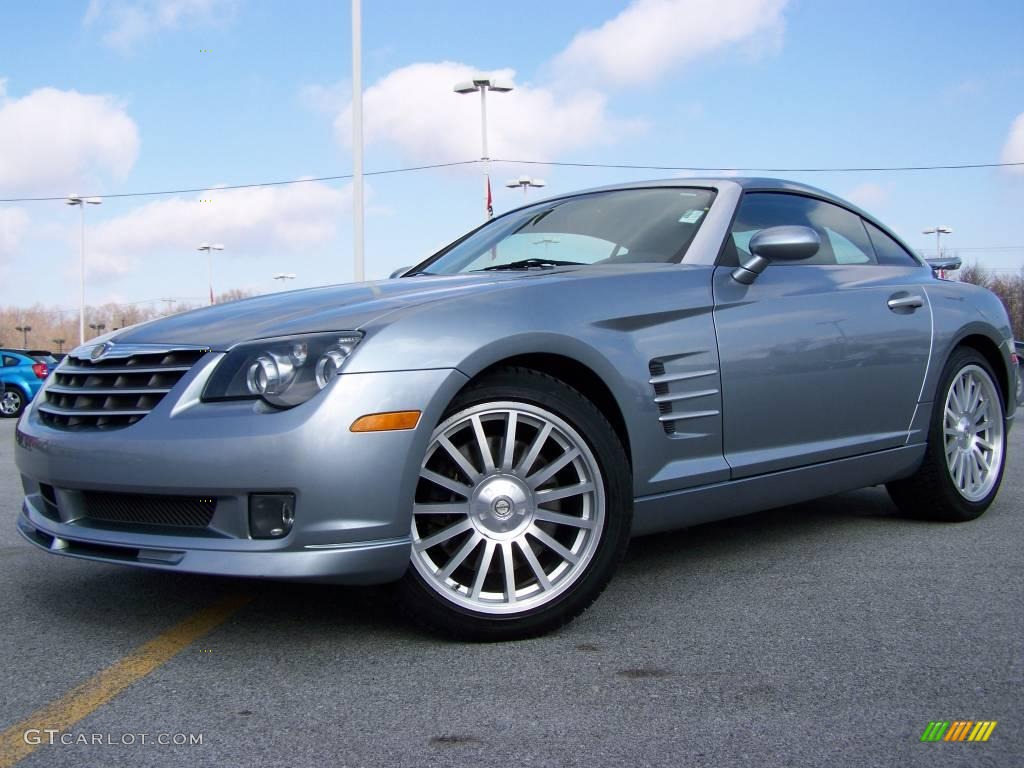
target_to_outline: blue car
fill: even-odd
[[[9,349],[0,349],[0,418],[14,418],[20,416],[26,405],[37,393],[57,361],[49,354],[39,354]]]

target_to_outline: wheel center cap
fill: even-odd
[[[970,422],[967,416],[962,416],[958,421],[955,428],[956,432],[956,439],[959,447],[963,449],[967,447],[972,436],[972,431],[970,428]]]
[[[492,538],[503,538],[515,536],[532,521],[532,513],[534,504],[532,491],[518,478],[512,475],[495,474],[482,479],[474,490],[471,501],[471,517],[480,532]]]
[[[512,515],[514,511],[513,501],[506,496],[501,496],[492,503],[492,513],[499,519],[505,520]]]

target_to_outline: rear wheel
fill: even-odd
[[[21,391],[13,387],[9,387],[2,393],[0,393],[0,417],[9,418],[15,418],[20,416],[25,406],[25,399]]]
[[[434,432],[422,464],[412,519],[412,560],[401,590],[407,609],[428,626],[462,638],[492,640],[514,639],[541,634],[565,623],[587,608],[607,584],[625,549],[630,530],[632,497],[628,460],[615,432],[594,405],[560,381],[526,369],[509,369],[487,377],[460,394]]]
[[[930,426],[928,445],[922,465],[914,476],[886,485],[890,495],[902,512],[921,518],[952,522],[973,520],[983,514],[995,498],[1001,483],[1005,462],[1005,424],[1003,400],[989,364],[981,354],[971,348],[959,348],[951,356],[943,372]]]

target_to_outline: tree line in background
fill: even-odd
[[[1024,340],[1024,274],[1015,274],[997,273],[989,270],[977,264],[963,266],[959,271],[958,278],[962,281],[985,287],[998,296],[1004,305],[1010,318],[1014,336],[1018,340]]]
[[[0,347],[23,348],[23,337],[27,336],[26,348],[66,352],[78,345],[79,333],[79,313],[77,309],[61,309],[38,304],[28,308],[0,307]],[[86,306],[86,340],[107,332],[170,314],[175,314],[205,306],[199,303],[175,302],[169,306],[165,301],[138,304],[109,303],[98,306]],[[239,289],[232,289],[216,296],[217,304],[250,297],[255,292]],[[32,328],[25,334],[18,330],[20,328]]]
[[[27,348],[58,351],[62,345],[65,352],[78,344],[78,310],[62,310],[37,304],[29,308],[0,307],[0,347],[21,347],[23,334],[15,328],[29,326]],[[108,331],[167,315],[199,308],[204,305],[177,302],[169,309],[162,301],[145,304],[128,304],[110,303],[94,307],[86,307],[86,338],[92,338]],[[959,280],[986,287],[1001,299],[1010,317],[1015,339],[1024,339],[1024,275],[993,272],[976,263],[962,267],[956,275]],[[216,296],[217,304],[253,296],[255,292],[239,289],[233,289]],[[63,344],[58,343],[57,339],[63,339]]]

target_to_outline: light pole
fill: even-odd
[[[224,251],[224,245],[220,244],[213,244],[203,243],[196,249],[199,251],[204,251],[208,253],[209,291],[210,306],[214,305],[214,295],[212,287],[212,255],[213,251]]]
[[[282,286],[286,283],[286,281],[295,279],[296,276],[295,273],[285,273],[277,273],[273,275],[273,279],[281,282]]]
[[[166,303],[166,314],[168,315],[172,313],[173,304],[176,303],[176,299],[167,297],[159,299],[161,301]]]
[[[354,282],[361,282],[365,279],[364,264],[364,195],[363,172],[363,133],[361,71],[361,0],[351,0],[352,79],[352,136],[353,170],[352,182],[353,196],[353,274]]]
[[[106,329],[105,323],[100,322],[98,323],[90,323],[89,328],[95,331],[97,336],[102,334],[102,331]]]
[[[79,321],[80,343],[84,343],[85,339],[85,276],[86,272],[85,249],[85,205],[98,205],[102,204],[102,199],[97,197],[84,198],[79,195],[71,195],[66,198],[66,204],[79,207],[81,212],[80,253],[80,316]]]
[[[942,258],[941,239],[941,234],[951,234],[953,231],[949,226],[937,226],[935,227],[926,229],[921,232],[924,234],[935,234],[937,247],[937,257]]]
[[[19,326],[16,326],[16,331],[23,333],[23,344],[22,349],[28,349],[27,340],[27,333],[31,331],[32,327],[29,325],[23,325]]]
[[[543,179],[537,179],[527,176],[521,176],[516,179],[510,180],[506,183],[506,187],[514,189],[521,186],[525,200],[529,188],[541,188],[547,185]]]
[[[62,354],[63,350],[63,345],[67,339],[61,338],[56,338],[51,340],[52,343],[58,344],[59,349],[58,350],[58,354]]]
[[[493,207],[491,197],[489,175],[490,161],[488,151],[488,143],[486,97],[488,91],[506,93],[512,90],[514,86],[510,82],[478,76],[472,80],[461,82],[455,85],[453,90],[461,95],[479,91],[481,99],[481,125],[482,147],[481,159],[483,166],[485,210],[485,221],[493,217]]]

